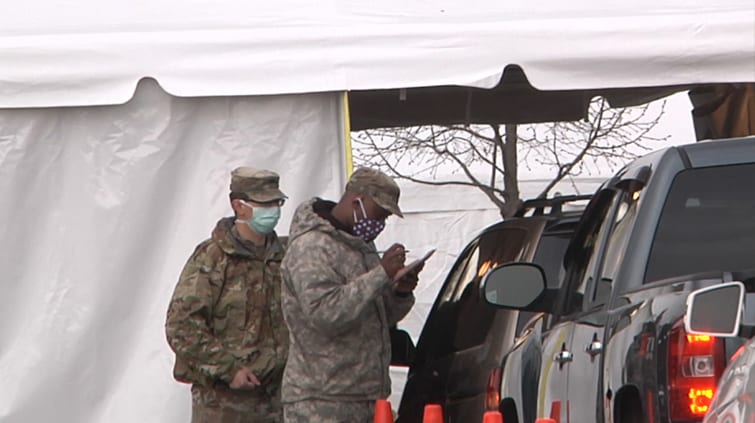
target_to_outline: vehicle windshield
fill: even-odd
[[[665,203],[652,246],[645,276],[645,283],[667,278],[709,271],[740,271],[755,268],[755,179],[755,164],[746,164],[685,170],[676,177]]]

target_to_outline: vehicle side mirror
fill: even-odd
[[[542,297],[546,290],[546,280],[544,272],[540,266],[530,263],[510,263],[496,267],[487,274],[482,281],[481,288],[483,296],[488,303],[505,308],[530,311],[544,311],[529,308]]]
[[[740,324],[744,302],[745,286],[740,282],[728,282],[694,291],[687,296],[687,311],[684,317],[685,329],[687,333],[723,337],[736,337],[740,329]]]
[[[415,356],[416,348],[409,334],[404,330],[393,327],[389,330],[391,345],[391,365],[397,366],[408,367],[414,362]]]

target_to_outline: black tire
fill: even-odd
[[[616,401],[615,416],[615,423],[644,423],[646,420],[643,410],[641,401],[635,388],[630,388],[617,395]]]

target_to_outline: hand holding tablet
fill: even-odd
[[[431,248],[425,255],[420,258],[413,261],[399,270],[395,275],[393,279],[394,281],[398,281],[411,272],[418,268],[419,266],[424,264],[429,257],[433,255],[436,250]]]

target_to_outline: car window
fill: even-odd
[[[474,280],[478,272],[479,256],[480,254],[479,239],[463,260],[463,264],[457,267],[445,288],[441,297],[442,303],[455,302],[463,295],[464,291]],[[488,264],[484,267],[490,267]]]
[[[482,277],[491,269],[499,264],[520,260],[522,253],[522,249],[527,233],[526,229],[509,227],[496,229],[485,233],[468,248],[464,256],[459,258],[441,293],[439,302],[429,316],[428,325],[434,341],[432,346],[428,345],[427,355],[440,356],[470,348],[483,343],[493,322],[493,318],[498,309],[487,304],[480,294],[479,290]]]
[[[650,252],[644,280],[646,283],[667,278],[708,271],[735,271],[755,268],[755,187],[755,164],[746,164],[685,170],[676,176],[663,208]]]
[[[586,308],[591,302],[586,300],[585,293],[592,284],[592,280],[600,264],[599,247],[601,240],[605,238],[612,225],[608,215],[614,208],[614,204],[621,192],[607,189],[599,192],[588,206],[582,219],[582,223],[575,234],[573,242],[569,246],[565,259],[566,264],[565,289],[565,294],[561,315],[568,315]]]
[[[556,289],[560,287],[563,270],[563,262],[565,252],[571,238],[571,233],[558,233],[560,234],[545,235],[541,239],[533,259],[533,262],[539,265],[543,268],[546,278],[548,289]]]
[[[593,307],[604,304],[608,301],[612,290],[612,286],[624,258],[637,214],[641,196],[640,190],[635,192],[623,192],[617,193],[617,200],[619,203],[615,214],[613,218],[613,226],[607,240],[603,261],[600,280],[593,292],[592,305]]]
[[[539,265],[543,268],[546,278],[548,289],[557,289],[560,287],[563,270],[563,263],[564,255],[572,235],[572,230],[544,235],[540,240],[537,249],[533,258],[533,262]],[[523,311],[519,313],[517,323],[516,336],[520,335],[524,327],[532,317],[539,313]]]

